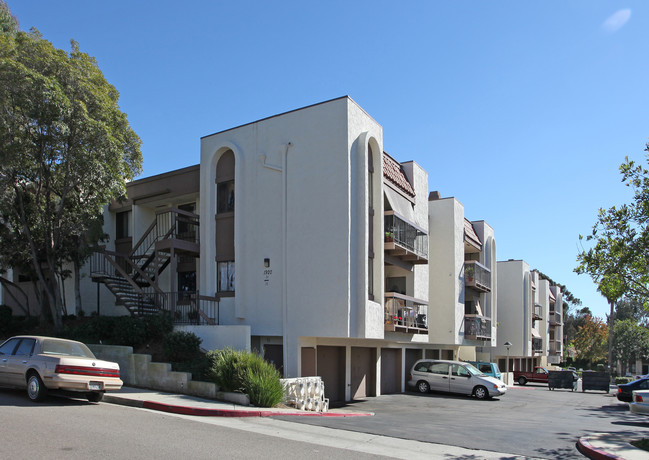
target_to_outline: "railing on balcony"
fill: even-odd
[[[541,320],[542,318],[541,311],[542,313],[542,305],[535,303],[533,307],[533,320]]]
[[[550,311],[549,316],[550,324],[553,326],[558,326],[562,325],[562,317],[561,313],[554,311]]]
[[[197,291],[180,291],[178,292],[165,292],[166,297],[163,309],[170,312],[173,318],[174,324],[181,325],[214,325],[219,323],[219,299],[214,297],[203,296]]]
[[[151,253],[154,249],[155,243],[167,239],[175,239],[197,244],[199,243],[199,216],[195,214],[175,208],[170,208],[156,212],[156,218],[145,232],[141,239],[135,244],[131,252],[131,257],[143,257]]]
[[[385,249],[391,252],[391,254],[411,263],[416,264],[422,264],[427,262],[428,258],[428,237],[427,233],[396,216],[393,211],[385,211],[384,218],[385,239],[384,237]]]
[[[535,353],[542,353],[543,351],[542,339],[540,338],[533,338],[532,341],[532,351]]]
[[[491,340],[491,326],[492,322],[490,318],[475,314],[465,314],[464,319],[464,334],[466,339],[483,340]]]
[[[385,322],[385,330],[394,332],[419,333],[428,333],[427,302],[419,299],[393,292],[386,292],[384,300]]]
[[[491,292],[491,274],[490,269],[476,261],[468,260],[465,263],[464,273],[465,283],[466,287],[471,287],[483,292]]]

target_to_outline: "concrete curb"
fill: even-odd
[[[589,442],[589,438],[580,438],[577,443],[577,450],[584,455],[591,459],[596,460],[624,460],[624,458],[611,454],[600,449],[596,448]]]
[[[320,412],[303,412],[295,411],[291,412],[278,410],[243,409],[239,410],[235,409],[221,409],[203,408],[170,404],[144,400],[135,400],[126,398],[122,398],[111,395],[105,395],[103,401],[109,403],[153,410],[184,415],[222,417],[258,417],[281,416],[333,417],[352,417],[373,416],[373,413],[354,413],[328,412],[324,413]]]

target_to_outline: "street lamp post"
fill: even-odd
[[[504,347],[505,346],[507,351],[506,366],[506,370],[507,382],[505,382],[509,385],[511,385],[511,383],[509,377],[509,356],[510,348],[512,345],[512,343],[508,341],[504,343]]]

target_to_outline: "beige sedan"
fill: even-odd
[[[119,365],[113,362],[98,360],[86,345],[80,342],[50,337],[34,336],[17,336],[9,339],[0,345],[0,386],[26,389],[29,397],[32,401],[39,401],[45,398],[49,390],[56,390],[87,398],[90,402],[100,402],[105,391],[119,390],[123,383],[120,377]]]

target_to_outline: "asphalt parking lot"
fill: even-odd
[[[534,457],[554,459],[584,458],[575,448],[578,438],[596,433],[616,433],[630,439],[649,437],[649,417],[633,414],[628,410],[628,405],[617,400],[614,387],[607,395],[601,391],[574,392],[562,389],[548,390],[547,385],[533,385],[511,387],[505,396],[484,401],[469,397],[435,393],[423,395],[413,392],[382,396],[348,404],[346,408],[375,412],[375,417],[341,419],[309,417],[301,417],[287,421],[303,423],[413,440]]]

